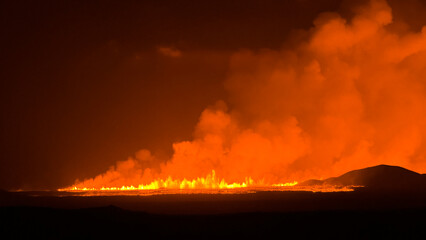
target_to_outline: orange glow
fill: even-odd
[[[173,155],[168,159],[159,158],[147,150],[141,150],[127,160],[118,162],[107,171],[92,178],[77,182],[67,190],[98,190],[207,189],[237,189],[262,187],[266,189],[308,189],[295,184],[310,179],[322,179],[340,175],[351,170],[382,164],[396,165],[426,173],[426,87],[426,27],[413,31],[399,31],[393,24],[399,23],[393,18],[391,7],[383,0],[372,0],[364,6],[355,9],[352,19],[346,19],[338,14],[321,14],[314,22],[314,26],[306,32],[305,38],[293,45],[278,50],[240,51],[231,56],[228,76],[225,83],[231,110],[223,100],[203,111],[195,128],[192,140],[173,143]],[[323,187],[324,191],[351,190],[332,187]]]

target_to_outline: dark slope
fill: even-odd
[[[114,207],[110,207],[68,210],[51,208],[19,207],[0,208],[0,229],[3,239],[177,239],[276,239],[278,235],[282,238],[307,239],[420,239],[424,237],[426,220],[425,216],[426,212],[425,208],[396,210],[326,211],[276,212],[270,213],[255,212],[218,215],[161,215],[130,211]]]
[[[362,169],[350,171],[338,177],[329,178],[324,180],[309,180],[303,183],[305,185],[326,185],[349,186],[363,186],[369,189],[382,190],[398,190],[415,191],[419,190],[423,191],[426,190],[426,175],[417,173],[398,166],[379,165]]]

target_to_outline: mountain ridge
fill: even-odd
[[[301,183],[301,185],[306,185],[310,186],[319,185],[329,185],[346,187],[351,186],[362,186],[367,189],[380,190],[386,190],[419,191],[426,191],[426,174],[421,174],[404,168],[402,167],[382,164],[375,166],[350,171],[337,177],[333,177],[323,180],[311,179]]]

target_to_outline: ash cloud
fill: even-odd
[[[355,7],[353,17],[347,20],[337,13],[323,13],[314,21],[314,25],[296,43],[278,50],[240,51],[231,57],[229,74],[225,86],[230,95],[228,103],[221,101],[203,111],[194,132],[194,140],[173,143],[174,154],[171,159],[164,161],[157,159],[146,150],[136,157],[119,163],[104,174],[78,183],[87,186],[135,185],[170,176],[174,178],[189,179],[206,176],[214,168],[218,176],[230,181],[243,181],[245,177],[272,182],[324,178],[340,174],[350,170],[381,164],[397,165],[421,172],[426,172],[425,120],[426,85],[426,26],[419,31],[402,30],[395,27],[392,10],[386,1],[374,0],[364,5]]]

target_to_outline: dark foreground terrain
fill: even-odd
[[[353,192],[318,193],[308,192],[262,192],[239,194],[182,194],[143,196],[88,196],[64,195],[57,192],[12,192],[0,191],[0,239],[156,239],[160,238],[169,239],[183,238],[198,239],[242,239],[246,238],[269,239],[426,239],[426,194],[423,174],[419,174],[396,167],[382,165],[375,167],[352,171],[339,177],[323,181],[315,180],[309,182],[316,184],[332,184],[342,185],[363,183],[366,187],[357,189]]]
[[[22,207],[12,208],[1,208],[3,223],[1,229],[3,236],[9,236],[5,239],[23,238],[30,239],[94,239],[115,238],[120,239],[134,237],[140,239],[187,237],[185,238],[206,239],[254,238],[308,239],[327,238],[342,239],[424,239],[426,222],[424,217],[426,213],[425,209],[381,211],[321,211],[277,213],[249,213],[218,215],[156,215],[123,210],[112,206],[108,207],[73,210]]]
[[[34,197],[13,193],[2,193],[3,200],[7,195],[7,201],[16,200],[18,204],[1,202],[4,207],[0,207],[1,225],[1,234],[9,239],[23,238],[28,239],[82,239],[129,238],[148,239],[185,237],[197,239],[264,238],[274,238],[321,239],[325,238],[344,239],[423,239],[426,235],[426,195],[419,193],[375,193],[363,191],[339,193],[267,192],[237,195],[168,195],[145,197],[52,197]]]

